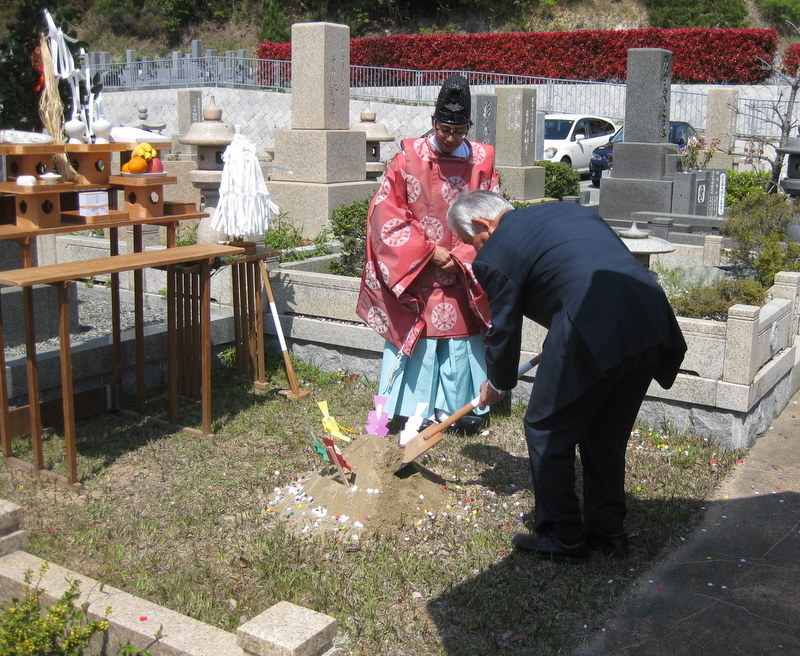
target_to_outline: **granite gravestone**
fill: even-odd
[[[366,179],[366,139],[364,130],[352,130],[349,125],[350,57],[349,27],[343,25],[321,22],[295,24],[292,28],[292,129],[275,131],[274,168],[270,169],[268,188],[273,200],[308,237],[316,237],[328,224],[333,210],[342,205],[359,201],[373,194],[378,182]]]
[[[670,212],[672,204],[672,180],[667,178],[669,155],[677,153],[677,146],[668,142],[672,52],[662,49],[633,48],[628,51],[624,142],[615,144],[613,167],[610,177],[602,177],[600,187],[599,212],[606,220],[623,224],[630,221],[632,213],[638,211]]]
[[[496,167],[501,177],[503,191],[512,199],[520,201],[531,201],[544,197],[545,167],[536,166],[537,156],[537,140],[540,154],[542,135],[537,133],[537,107],[536,90],[531,87],[496,87],[497,99]]]

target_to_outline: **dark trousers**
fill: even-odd
[[[535,498],[535,530],[540,533],[552,533],[564,542],[574,543],[581,539],[584,533],[613,534],[622,532],[624,519],[627,511],[624,486],[627,443],[641,404],[658,365],[661,348],[649,350],[628,359],[610,371],[576,402],[539,421],[528,420],[534,415],[530,404],[525,420],[525,432],[529,453]],[[576,491],[575,455],[576,445],[580,451],[583,474],[584,505],[582,514]]]

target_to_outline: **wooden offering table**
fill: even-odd
[[[244,255],[244,249],[226,245],[209,244],[170,248],[156,251],[141,252],[67,263],[25,268],[0,272],[0,284],[29,288],[38,284],[51,284],[57,286],[59,297],[60,360],[63,418],[66,448],[67,483],[78,483],[75,438],[75,425],[70,338],[68,283],[74,279],[97,275],[139,270],[150,267],[171,266],[192,262],[199,266],[201,339],[199,345],[202,379],[201,385],[202,435],[211,435],[211,331],[210,308],[210,271],[212,262],[217,258]],[[41,472],[44,468],[41,434],[41,421],[39,405],[35,400],[39,393],[31,387],[37,382],[29,380],[30,401],[28,407],[31,431],[33,437],[34,467]],[[12,455],[4,355],[0,354],[0,399],[4,410],[0,426],[0,442],[7,458]],[[176,350],[177,336],[175,322],[168,322],[168,339],[171,365]],[[176,406],[175,394],[177,386],[172,384],[172,378],[177,375],[175,367],[170,365],[170,407]],[[26,324],[33,321],[32,308],[26,308]],[[35,362],[36,354],[28,347],[28,358]]]
[[[257,384],[264,382],[260,291],[251,286],[243,294],[238,272],[252,269],[264,255],[238,245],[211,244],[176,247],[179,222],[209,216],[197,211],[193,203],[164,201],[164,185],[177,183],[177,177],[167,174],[111,175],[111,153],[133,149],[136,144],[1,144],[0,156],[5,156],[10,182],[0,184],[0,239],[20,245],[22,268],[0,272],[0,284],[22,288],[27,378],[27,405],[10,408],[6,375],[2,311],[0,306],[0,442],[1,454],[13,464],[45,475],[42,436],[43,416],[49,425],[63,422],[66,445],[67,484],[78,485],[75,433],[76,409],[119,407],[118,398],[122,385],[122,346],[120,314],[120,272],[133,271],[135,360],[137,415],[146,416],[144,301],[143,271],[148,267],[166,267],[167,274],[168,425],[198,435],[211,436],[211,362],[210,271],[217,258],[231,258],[235,271],[234,313],[237,327],[237,357],[241,348],[251,353],[243,373]],[[111,386],[73,393],[68,288],[72,281],[110,273],[113,365]],[[34,319],[33,286],[52,285],[58,289],[61,398],[42,402],[40,398]],[[32,253],[38,236],[72,232],[87,228],[108,230],[110,256],[88,260],[35,266]],[[40,179],[30,187],[15,182],[20,175],[42,176],[51,172],[54,156],[67,156],[79,175],[75,182]],[[178,394],[201,401],[201,430],[178,426]],[[144,252],[142,226],[157,225],[166,229],[166,249]],[[106,194],[110,189],[123,191],[124,209],[112,209],[108,202],[92,205],[83,192]],[[30,433],[33,455],[31,464],[13,458],[12,438]],[[131,228],[133,253],[119,254],[119,228]]]

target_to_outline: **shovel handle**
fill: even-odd
[[[478,396],[461,408],[456,411],[440,422],[432,425],[426,428],[417,435],[416,438],[421,438],[426,441],[435,435],[444,430],[479,406],[480,402],[480,397]],[[538,364],[541,358],[541,354],[538,354],[530,360],[522,364],[519,368],[517,374],[518,379]]]

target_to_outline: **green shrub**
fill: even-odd
[[[546,197],[559,199],[560,200],[565,196],[573,195],[576,196],[580,194],[580,174],[576,171],[568,164],[561,162],[556,162],[545,160],[535,162],[536,166],[545,166],[545,187],[544,192]]]
[[[710,286],[693,288],[670,298],[670,302],[677,315],[685,317],[726,321],[728,309],[735,304],[742,304],[759,306],[763,304],[766,293],[766,289],[756,281],[750,280],[736,280],[727,279],[717,281]]]
[[[795,0],[756,0],[756,3],[763,17],[772,23],[775,28],[784,35],[794,35],[794,31],[792,27],[787,21],[800,26],[800,4]]]
[[[744,27],[747,14],[747,7],[744,0],[646,0],[645,4],[650,22],[652,26],[666,28],[698,27],[715,28],[735,28]]]
[[[728,214],[719,231],[736,242],[736,246],[728,252],[731,264],[740,269],[742,276],[754,277],[763,287],[770,287],[774,281],[775,274],[780,271],[800,271],[800,243],[790,241],[787,236],[787,228],[794,220],[798,208],[783,194],[769,194],[762,190],[755,190],[732,204],[728,210]]]
[[[752,191],[766,190],[770,180],[770,173],[767,171],[742,171],[728,170],[726,182],[726,206],[729,207],[736,202],[741,200]]]
[[[280,262],[298,261],[331,253],[332,249],[327,244],[329,240],[328,232],[324,230],[313,240],[305,237],[301,228],[293,224],[285,214],[280,214],[277,218],[271,221],[268,228],[264,234],[264,243],[267,248],[284,251],[280,258]],[[310,246],[315,244],[316,248],[300,251],[294,250],[301,246]]]
[[[78,581],[68,581],[68,588],[55,603],[43,607],[41,599],[45,591],[37,585],[28,589],[24,597],[14,598],[0,608],[0,653],[4,656],[73,656],[84,653],[92,636],[109,630],[107,620],[87,621],[85,610],[74,605],[80,596]],[[29,570],[24,577],[24,582],[30,586],[32,574]],[[40,579],[48,569],[46,563],[40,570]]]
[[[331,272],[336,274],[357,277],[361,275],[365,263],[366,253],[366,228],[370,199],[369,197],[348,205],[342,205],[334,210],[331,217],[332,231],[333,235],[341,244],[341,254],[338,260],[334,260],[330,266]]]

